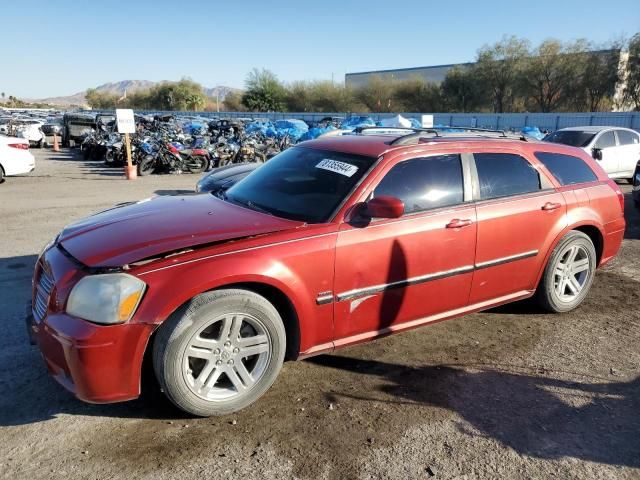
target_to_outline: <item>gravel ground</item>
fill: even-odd
[[[117,172],[80,159],[67,152],[35,151],[38,169],[32,174],[9,179],[0,189],[0,320],[5,327],[0,342],[0,478],[77,478],[245,478],[358,479],[401,478],[469,479],[478,478],[640,478],[640,216],[627,193],[627,235],[619,258],[598,273],[590,294],[581,309],[565,315],[545,315],[527,302],[472,315],[301,362],[287,363],[275,385],[256,405],[227,418],[193,419],[175,410],[160,396],[151,394],[131,403],[92,406],[75,400],[47,376],[37,349],[28,345],[23,319],[30,292],[30,277],[37,253],[65,224],[115,203],[193,189],[197,178],[192,175],[151,176],[128,183]]]

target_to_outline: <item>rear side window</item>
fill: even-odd
[[[638,144],[639,142],[639,138],[638,134],[625,130],[617,130],[616,133],[617,133],[619,145],[623,145]]]
[[[602,149],[616,146],[615,137],[613,131],[606,131],[600,135],[596,141],[595,148]]]
[[[587,164],[580,158],[569,155],[546,152],[535,152],[536,158],[542,162],[561,185],[568,185],[594,181],[598,179],[595,174]]]
[[[374,191],[374,197],[385,196],[393,196],[403,201],[405,206],[405,214],[463,203],[463,177],[460,155],[441,155],[431,157],[407,160],[396,165],[386,174]]]
[[[475,153],[474,157],[480,185],[480,199],[486,199],[530,193],[541,189],[540,178],[538,173],[532,165],[524,158],[516,154],[494,153]]]

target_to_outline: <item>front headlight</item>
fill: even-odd
[[[82,278],[73,288],[69,297],[66,311],[71,315],[93,322],[103,324],[114,324],[126,322],[133,316],[143,296],[146,286],[144,282],[133,276],[123,273],[116,273],[112,274],[105,274],[93,275]]]

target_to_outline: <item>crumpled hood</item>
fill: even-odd
[[[81,262],[91,267],[116,267],[158,255],[199,245],[284,230],[301,226],[302,222],[292,221],[268,215],[225,202],[211,195],[160,196],[108,210],[83,219],[64,228],[58,239],[64,249]]]

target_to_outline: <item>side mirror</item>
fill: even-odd
[[[595,148],[592,148],[592,157],[597,160],[602,160],[602,149],[593,147]]]
[[[389,196],[382,196],[373,198],[366,203],[366,207],[364,211],[366,215],[372,218],[398,218],[402,216],[404,212],[404,203],[397,198]]]

